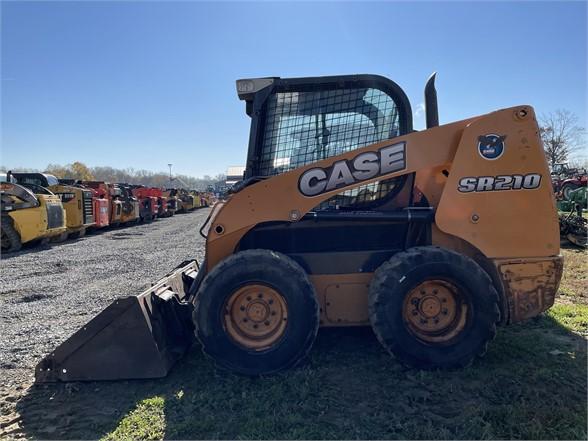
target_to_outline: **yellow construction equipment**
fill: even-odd
[[[49,190],[60,197],[66,214],[66,221],[67,231],[59,236],[58,241],[64,240],[69,237],[76,238],[85,236],[86,229],[94,225],[94,210],[91,190],[61,182],[54,176],[50,174],[31,172],[15,172],[13,174],[19,184],[30,188],[43,187]]]
[[[39,363],[36,373],[37,382],[162,377],[194,341],[194,333],[206,353],[221,367],[246,375],[269,374],[298,364],[310,350],[320,326],[371,326],[383,346],[404,364],[425,368],[463,367],[485,352],[499,325],[518,322],[538,315],[553,304],[562,273],[563,262],[559,250],[558,219],[535,114],[532,107],[523,104],[439,126],[433,75],[425,88],[427,130],[413,131],[411,106],[403,90],[391,80],[373,74],[295,79],[264,78],[237,80],[237,90],[252,121],[244,180],[234,186],[226,202],[216,204],[201,232],[206,238],[206,257],[200,266],[194,261],[184,263],[142,293],[117,300]]]
[[[2,253],[18,251],[23,244],[39,239],[43,240],[58,236],[66,231],[65,222],[66,218],[60,198],[45,188],[34,186],[29,188],[16,184],[9,171],[4,182],[0,182],[1,212],[1,247]]]

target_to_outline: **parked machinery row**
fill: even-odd
[[[180,212],[185,212],[210,205],[213,198],[212,194],[180,189],[161,189],[123,183],[110,183],[102,181],[84,181],[69,179],[59,179],[50,174],[10,172],[0,177],[1,203],[1,253],[18,251],[23,244],[35,241],[43,243],[64,241],[69,238],[79,238],[84,236],[88,230],[127,225],[134,223],[149,223],[160,217],[168,217]]]

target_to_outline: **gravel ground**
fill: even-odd
[[[137,294],[185,260],[196,258],[201,262],[204,256],[204,240],[197,232],[209,213],[209,209],[201,209],[193,212],[157,220],[151,224],[135,225],[91,234],[81,239],[44,247],[33,247],[14,254],[3,256],[0,265],[0,370],[1,374],[0,397],[3,401],[14,393],[25,389],[34,379],[34,367],[39,360],[119,296]]]

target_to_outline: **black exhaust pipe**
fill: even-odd
[[[425,97],[425,107],[426,125],[427,129],[438,126],[439,124],[437,94],[435,87],[436,72],[434,72],[429,78],[426,84],[424,93]]]

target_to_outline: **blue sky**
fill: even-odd
[[[418,110],[424,84],[431,71],[436,71],[441,124],[517,104],[532,104],[540,114],[564,107],[577,114],[584,126],[586,119],[587,47],[586,2],[405,3],[401,2],[325,3],[83,2],[2,2],[2,131],[1,164],[10,167],[44,168],[48,163],[69,163],[78,160],[91,166],[104,165],[164,172],[171,161],[175,172],[197,176],[224,173],[227,166],[245,163],[249,124],[242,102],[237,99],[234,82],[238,78],[261,76],[309,76],[360,73],[376,73],[392,78],[406,90],[415,112],[415,129],[423,128],[424,118]]]

